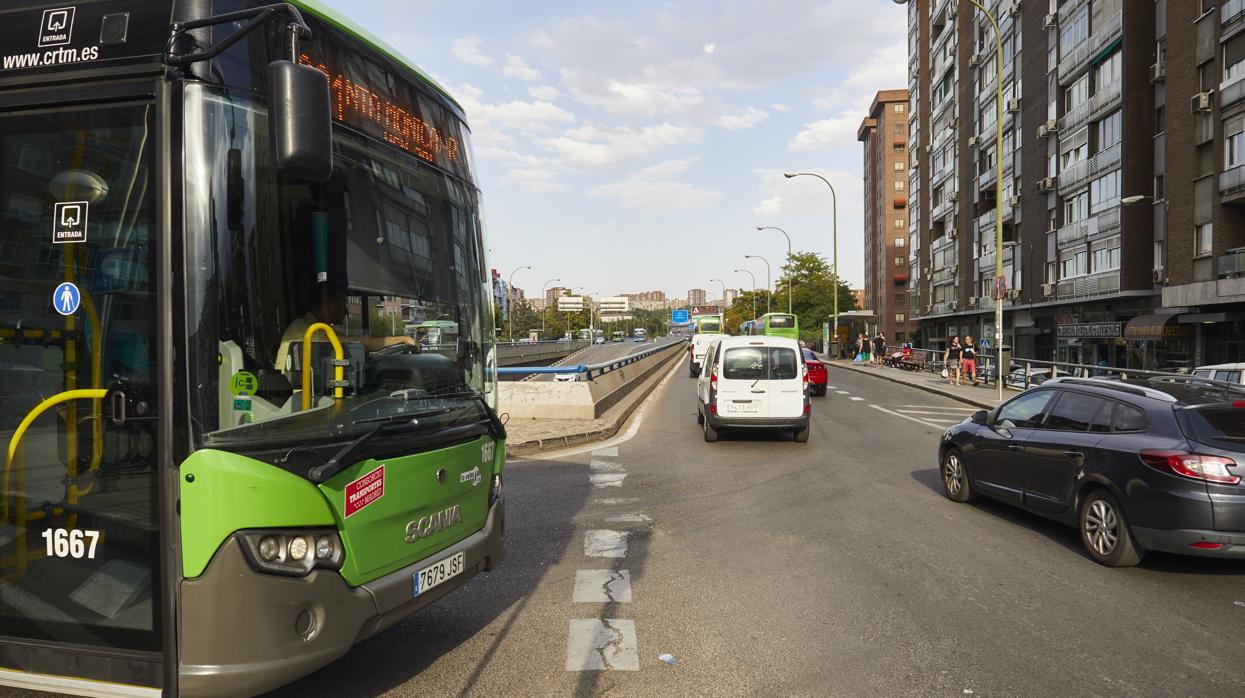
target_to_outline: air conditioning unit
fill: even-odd
[[[919,76],[920,69],[919,64],[912,66],[910,73],[910,77],[915,78]]]
[[[970,57],[969,62],[971,66],[979,66],[981,62],[981,58],[979,54],[974,54]]]
[[[1009,112],[1015,113],[1019,112],[1020,108],[1020,98],[1013,98],[1008,101],[1007,107]]]
[[[1006,292],[1006,298],[1010,300],[1019,300],[1021,295],[1019,289],[1011,289]]]
[[[954,311],[958,309],[958,301],[951,301],[949,304],[950,309]]]
[[[1009,15],[1012,17],[1019,17],[1021,14],[1021,3],[1017,0],[1012,6],[1009,11]]]
[[[1044,27],[1048,29],[1058,27],[1058,17],[1057,13],[1050,13],[1044,16]]]
[[[958,202],[958,191],[953,191],[948,195],[948,200],[953,203]]]
[[[1049,297],[1054,295],[1055,287],[1055,283],[1043,283],[1042,286],[1042,292],[1045,297]]]
[[[1166,72],[1164,63],[1156,63],[1151,65],[1150,70],[1150,82],[1153,83],[1164,82]]]
[[[975,135],[968,138],[968,147],[976,147],[979,142],[979,137]]]
[[[926,144],[924,149],[926,154],[930,154],[932,151],[932,144]]]
[[[1058,132],[1058,125],[1056,120],[1051,119],[1046,121],[1044,125],[1049,133],[1054,133]]]
[[[1164,268],[1159,268],[1154,270],[1153,269],[1152,278],[1154,283],[1158,284],[1163,283],[1164,277]]]
[[[1050,132],[1045,125],[1040,125],[1037,129],[1037,138],[1042,139],[1047,138],[1050,134]]]
[[[1038,187],[1040,192],[1046,192],[1055,189],[1057,180],[1056,177],[1047,177],[1040,180]]]
[[[1014,195],[1009,198],[1009,205],[1014,208],[1019,207],[1020,205],[1020,195]]]
[[[1212,108],[1212,99],[1213,91],[1195,93],[1191,99],[1191,111],[1194,113],[1201,113],[1210,112]]]

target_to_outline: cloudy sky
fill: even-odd
[[[783,170],[817,171],[829,177],[838,192],[839,259],[843,277],[857,287],[863,282],[861,148],[854,135],[876,90],[906,86],[906,10],[887,0],[722,0],[714,2],[529,2],[470,0],[431,3],[420,0],[326,0],[414,60],[445,85],[467,110],[483,192],[491,264],[504,274],[524,264],[534,267],[515,276],[516,285],[536,294],[548,278],[604,295],[660,289],[679,297],[695,286],[719,295],[718,277],[730,287],[750,287],[748,276],[731,270],[749,267],[765,285],[764,264],[743,255],[764,255],[778,270],[787,249],[779,232],[754,230],[758,224],[785,227],[797,250],[831,251],[831,208],[829,190],[816,178],[783,179]]]

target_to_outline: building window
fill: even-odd
[[[894,266],[898,268],[906,266],[906,257],[894,257]]]
[[[1119,83],[1121,79],[1121,52],[1117,49],[1107,58],[1101,61],[1095,68],[1095,94],[1100,93],[1111,88]]]
[[[906,341],[906,336],[904,332],[894,332],[895,341],[901,343]]]
[[[905,322],[905,317],[906,317],[904,313],[898,313],[894,315],[896,323],[901,323]]]
[[[1194,251],[1194,257],[1208,256],[1212,253],[1213,245],[1213,223],[1206,223],[1195,226]]]
[[[1117,111],[1095,123],[1095,132],[1097,140],[1097,152],[1101,152],[1121,142],[1121,112]]]
[[[905,188],[905,182],[902,180],[896,180],[894,183],[894,189],[897,191],[903,191]]]
[[[895,305],[902,306],[906,301],[906,294],[899,293],[894,296],[894,301]]]
[[[901,141],[893,142],[893,151],[902,153],[905,149],[905,143]]]
[[[1088,87],[1088,75],[1083,75],[1077,80],[1064,90],[1064,105],[1065,113],[1070,112],[1085,102],[1089,98]]]
[[[902,237],[894,238],[894,246],[898,248],[903,248],[906,244],[906,239]]]
[[[1097,213],[1105,209],[1118,205],[1120,196],[1120,171],[1117,170],[1090,182],[1090,213]]]
[[[1067,279],[1086,275],[1088,272],[1088,251],[1082,250],[1065,256],[1061,256],[1060,263],[1060,279]]]
[[[1060,55],[1066,55],[1088,37],[1088,14],[1087,10],[1082,10],[1061,26],[1059,41]]]
[[[894,221],[894,229],[901,229],[905,228],[905,220],[897,217]]]
[[[1164,249],[1165,245],[1164,241],[1156,241],[1154,244],[1154,268],[1161,271],[1164,267]]]
[[[893,126],[893,132],[896,134],[903,134],[904,130],[904,123],[894,123]]]
[[[1160,174],[1154,176],[1154,187],[1153,198],[1157,201],[1163,201],[1165,194],[1164,179],[1164,175]]]
[[[1161,105],[1155,108],[1155,135],[1161,134],[1165,132],[1165,107]]]
[[[1225,137],[1224,152],[1224,169],[1231,169],[1245,164],[1245,120],[1237,119],[1230,122],[1227,127],[1229,134]]]
[[[1120,268],[1120,247],[1113,247],[1111,248],[1095,250],[1093,253],[1092,266],[1092,271],[1095,273],[1117,270]]]
[[[893,167],[894,171],[903,171],[904,167],[904,162],[894,162]]]
[[[903,114],[905,111],[905,104],[901,103],[897,103],[893,105],[893,112],[896,114]]]
[[[1088,217],[1088,211],[1089,199],[1088,192],[1082,191],[1081,193],[1071,196],[1065,197],[1064,202],[1064,214],[1063,225],[1073,224]]]

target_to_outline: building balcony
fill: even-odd
[[[1225,109],[1230,106],[1245,98],[1245,78],[1238,78],[1224,82],[1219,85],[1218,95],[1219,105],[1221,110]]]
[[[1241,247],[1229,251],[1217,258],[1217,270],[1218,278],[1223,279],[1232,279],[1245,277],[1245,247]]]
[[[954,173],[956,168],[953,164],[947,164],[939,170],[931,174],[930,181],[930,185],[931,189],[935,187],[942,182],[947,179]]]
[[[1122,11],[1109,18],[1101,26],[1091,27],[1094,33],[1084,41],[1060,58],[1058,65],[1058,80],[1062,84],[1083,66],[1086,61],[1121,35],[1122,31]]]
[[[1122,143],[1118,143],[1085,160],[1074,164],[1061,171],[1058,176],[1058,187],[1061,194],[1083,184],[1090,178],[1114,168],[1120,162],[1122,150]]]
[[[1245,0],[1227,0],[1220,7],[1220,22],[1223,28],[1222,34],[1225,38],[1242,24],[1245,24]]]
[[[931,113],[931,122],[936,123],[949,109],[953,109],[956,101],[953,92],[948,92],[940,102],[932,106]]]
[[[1056,240],[1058,248],[1062,248],[1092,239],[1096,239],[1120,231],[1120,208],[1115,208],[1064,226],[1056,230]]]
[[[1115,293],[1120,290],[1119,270],[1109,272],[1078,277],[1060,281],[1055,286],[1055,295],[1060,299],[1065,299],[1106,295]]]
[[[1058,21],[1062,24],[1078,10],[1088,4],[1089,0],[1075,0],[1063,3],[1058,10]]]
[[[1058,121],[1058,127],[1060,132],[1066,133],[1088,121],[1097,117],[1103,112],[1119,105],[1122,100],[1122,82],[1117,82],[1105,87],[1092,97],[1077,107],[1063,115]]]
[[[948,197],[944,197],[944,199],[931,210],[931,220],[935,221],[953,212],[956,208],[957,202]]]
[[[948,283],[953,283],[956,279],[958,268],[954,266],[933,271],[931,277],[931,284],[938,285]]]
[[[1222,172],[1218,176],[1218,181],[1221,203],[1238,203],[1245,202],[1245,166],[1239,166]]]

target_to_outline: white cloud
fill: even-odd
[[[787,179],[780,170],[768,169],[755,170],[759,180],[759,186],[765,197],[752,210],[757,216],[768,217],[780,215],[794,217],[828,215],[832,209],[832,196],[825,183],[815,177],[804,176]],[[863,193],[862,181],[858,172],[830,171],[812,169],[807,171],[822,175],[833,184],[841,233],[845,230],[843,223],[858,217]]]
[[[478,35],[470,35],[455,39],[451,48],[451,54],[460,61],[477,66],[490,66],[494,60],[480,52],[480,47],[484,39]]]
[[[540,166],[546,164],[546,160],[540,157],[524,154],[514,150],[490,145],[476,148],[475,155],[482,160],[495,160],[501,162],[531,166]]]
[[[714,121],[715,124],[727,130],[738,130],[750,128],[757,125],[767,119],[769,115],[764,111],[751,107],[749,107],[742,112],[735,114],[727,114],[720,117]]]
[[[698,129],[664,123],[641,128],[585,126],[566,131],[562,136],[542,140],[541,144],[558,155],[561,161],[571,166],[593,168],[611,166],[632,161],[648,155],[661,152],[673,146],[682,145],[697,141],[701,135]]]
[[[708,43],[704,45],[703,50],[706,54],[711,54],[715,52],[716,48],[716,44],[712,43]]]
[[[667,179],[685,173],[692,163],[690,159],[666,161],[634,172],[622,180],[595,187],[589,192],[591,196],[615,199],[625,207],[650,212],[664,212],[705,208],[722,199],[722,192],[701,188],[684,182]]]
[[[529,66],[520,56],[512,54],[508,54],[506,64],[502,71],[504,75],[525,81],[535,81],[541,79],[542,75],[539,71]]]
[[[807,123],[788,144],[791,151],[804,152],[856,146],[856,130],[864,117],[864,113],[848,114]]]
[[[553,101],[561,95],[558,89],[550,85],[543,85],[534,85],[528,87],[528,94],[534,98],[545,101]]]
[[[565,186],[556,181],[554,172],[547,168],[541,167],[539,168],[519,168],[511,169],[503,178],[504,182],[525,191],[539,193],[546,193],[564,190]]]
[[[785,113],[790,111],[790,107],[784,104],[779,103],[775,103],[770,105],[770,109],[777,112]]]

